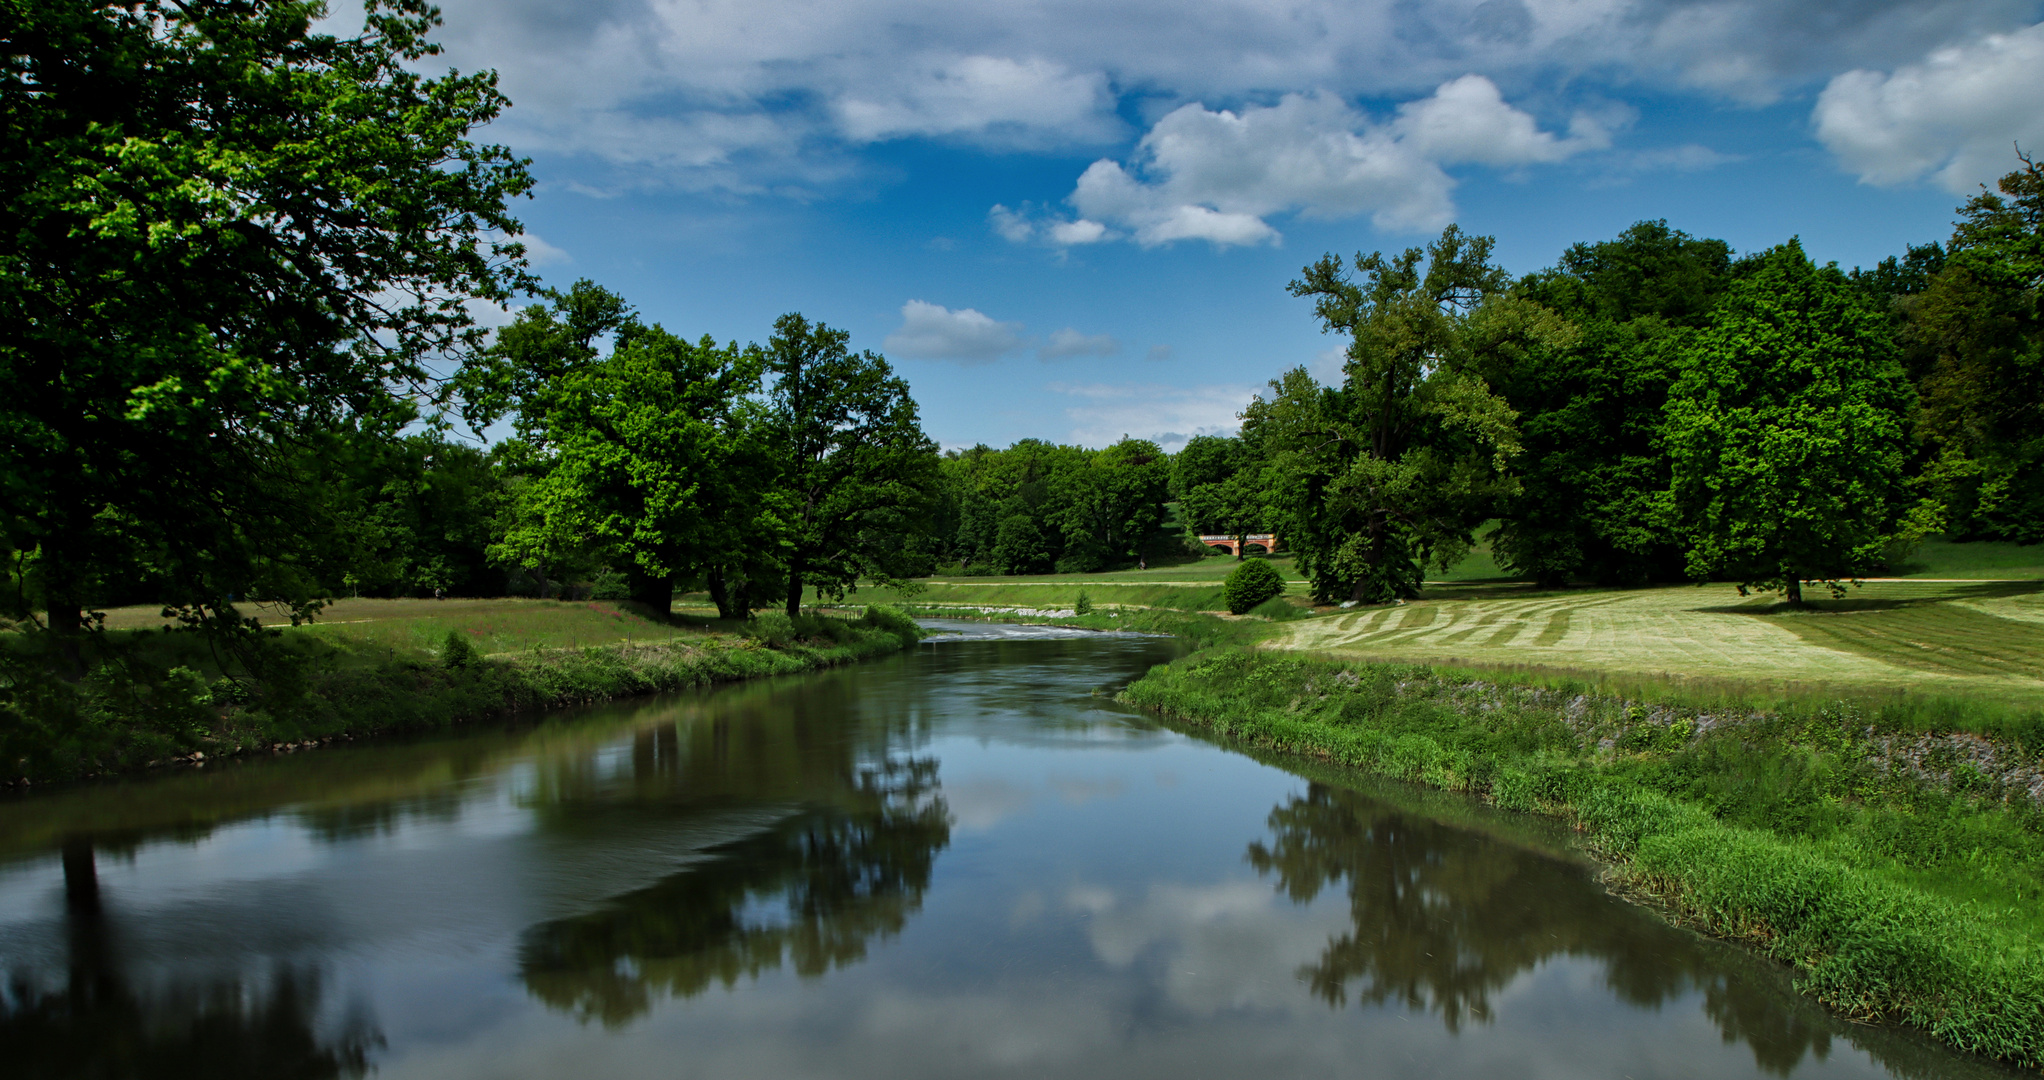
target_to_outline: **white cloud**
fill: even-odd
[[[750,193],[806,190],[857,174],[856,147],[878,140],[931,136],[1024,148],[1085,148],[1121,138],[1123,94],[1166,103],[1255,101],[1286,92],[1400,99],[1473,71],[1517,94],[1528,88],[1576,86],[1585,75],[1648,88],[1691,87],[1753,103],[1853,68],[1885,70],[1923,58],[1927,48],[2014,30],[2035,20],[2035,0],[1856,0],[1852,3],[1710,0],[1288,0],[1045,0],[943,5],[913,0],[444,0],[446,60],[464,70],[495,69],[515,106],[489,132],[520,151],[586,156],[631,183]]]
[[[536,234],[527,232],[515,238],[525,246],[528,261],[534,266],[543,266],[574,261],[571,256],[564,250],[548,242]]]
[[[1588,115],[1579,115],[1571,125],[1571,136],[1563,140],[1539,129],[1533,117],[1506,104],[1495,84],[1481,75],[1469,74],[1442,84],[1432,96],[1400,105],[1395,126],[1403,145],[1422,157],[1441,164],[1470,163],[1504,166],[1557,162],[1585,149],[1603,149],[1609,146],[1609,133],[1603,124]]]
[[[1106,447],[1126,436],[1154,440],[1168,451],[1175,451],[1194,435],[1232,435],[1239,426],[1239,414],[1256,392],[1255,387],[1218,385],[1177,387],[1148,384],[1054,384],[1048,389],[1077,401],[1064,411],[1073,425],[1068,438],[1081,446]]]
[[[1109,229],[1102,223],[1084,219],[1064,219],[1053,216],[1025,201],[1016,210],[999,203],[989,209],[989,225],[995,233],[1014,243],[1044,242],[1061,248],[1091,244],[1119,238],[1121,234]]]
[[[1287,94],[1275,106],[1213,111],[1198,104],[1184,105],[1160,119],[1140,142],[1128,165],[1102,158],[1082,173],[1069,200],[1085,219],[1119,223],[1144,247],[1198,238],[1220,246],[1276,243],[1280,234],[1263,219],[1281,211],[1328,219],[1368,213],[1380,229],[1435,229],[1453,217],[1452,180],[1441,166],[1461,163],[1518,166],[1552,162],[1609,145],[1608,121],[1579,114],[1565,138],[1541,130],[1532,116],[1506,103],[1494,83],[1480,75],[1466,75],[1440,85],[1432,96],[1402,105],[1394,118],[1381,124],[1330,94]]]
[[[991,362],[1022,346],[1021,323],[997,321],[971,307],[955,310],[911,298],[902,308],[903,324],[884,339],[883,348],[890,353],[917,359],[950,360],[968,364]]]
[[[1035,231],[1035,227],[1022,212],[1015,211],[1001,204],[995,204],[989,211],[989,221],[992,228],[997,234],[1012,242],[1023,243],[1031,239]]]
[[[1113,356],[1121,350],[1121,343],[1108,334],[1085,335],[1075,329],[1067,327],[1054,332],[1038,351],[1039,360],[1052,360],[1082,356]]]
[[[1819,97],[1813,116],[1818,138],[1863,182],[1887,186],[1929,177],[1947,190],[1964,193],[2015,168],[2014,142],[2034,147],[2044,144],[2044,23],[2011,33],[1990,35],[1968,44],[1937,49],[1919,62],[1888,72],[1855,70],[1833,78]]]
[[[1101,223],[1084,219],[1056,222],[1049,227],[1048,234],[1052,243],[1062,246],[1072,246],[1089,244],[1112,238],[1109,230]]]
[[[919,69],[908,69],[890,84],[853,91],[832,104],[840,131],[852,141],[867,142],[918,135],[948,136],[965,135],[1024,145],[1069,143],[1074,140],[1103,141],[1120,135],[1104,73],[1075,73],[1054,62],[1036,58],[1023,61],[979,55],[936,60]]]

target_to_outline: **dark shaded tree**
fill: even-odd
[[[799,615],[804,590],[813,587],[822,595],[842,596],[863,578],[894,583],[928,570],[927,536],[936,489],[937,450],[921,428],[917,408],[906,384],[877,353],[849,351],[849,334],[791,313],[778,319],[764,355],[771,381],[769,431],[779,463],[776,486],[787,497],[782,522],[787,613]]]
[[[303,617],[317,608],[327,545],[315,485],[302,469],[307,441],[352,413],[375,414],[395,389],[429,387],[429,362],[476,344],[465,300],[503,299],[528,282],[506,202],[531,186],[523,161],[468,137],[504,106],[491,74],[421,76],[437,14],[420,0],[370,3],[363,33],[346,40],[312,31],[323,4],[282,0],[143,0],[130,4],[9,3],[0,30],[0,231],[10,239],[0,272],[0,452],[0,544],[33,586],[15,605],[39,608],[52,635],[75,642],[118,567],[146,558],[158,574],[163,598],[190,620],[222,631],[241,628],[235,598],[275,599]]]
[[[2000,179],[1997,192],[1984,191],[1963,205],[1942,267],[1930,275],[1921,291],[1901,299],[1906,357],[1921,398],[1915,431],[1930,462],[1925,481],[1949,508],[1951,529],[1960,537],[2034,543],[2044,539],[2044,166],[2022,155],[2022,167]]]
[[[1660,220],[1637,223],[1611,241],[1569,247],[1556,267],[1522,278],[1515,291],[1574,322],[1580,335],[1571,348],[1529,350],[1518,364],[1493,373],[1494,386],[1518,414],[1524,454],[1515,462],[1520,488],[1505,507],[1491,543],[1500,565],[1551,586],[1584,576],[1608,585],[1679,579],[1684,571],[1683,548],[1666,507],[1670,468],[1662,437],[1667,392],[1678,376],[1685,344],[1707,323],[1719,297],[1732,281],[1730,249],[1723,241],[1693,238]]]

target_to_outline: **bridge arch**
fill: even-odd
[[[1223,550],[1239,558],[1245,549],[1261,549],[1265,554],[1275,553],[1279,546],[1279,538],[1274,533],[1258,533],[1239,538],[1231,535],[1219,534],[1201,534],[1198,538],[1205,545]]]

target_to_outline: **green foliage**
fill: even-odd
[[[1673,502],[1689,541],[1688,566],[1693,577],[1730,576],[1744,587],[1781,588],[1798,604],[1803,580],[1831,582],[1868,575],[1881,568],[1890,542],[1935,531],[1936,507],[1917,504],[1908,491],[1907,413],[1914,400],[1886,322],[1834,268],[1818,269],[1794,241],[1765,253],[1726,295],[1712,324],[1685,353],[1684,372],[1669,392],[1667,429]]]
[[[574,549],[584,546],[624,573],[631,598],[664,615],[678,579],[699,577],[721,561],[726,547],[766,543],[781,510],[763,408],[751,398],[760,385],[759,352],[705,338],[693,343],[636,320],[618,298],[585,281],[566,294],[552,293],[552,308],[530,307],[471,379],[479,409],[501,385],[518,388],[501,399],[514,403],[522,436],[506,453],[531,478],[512,495],[511,526],[492,552],[505,562],[534,567],[557,565]],[[599,357],[584,339],[604,329],[616,336],[610,355]],[[591,308],[605,317],[587,326],[574,325]]]
[[[1078,593],[1074,603],[1073,612],[1078,615],[1087,615],[1092,613],[1093,609],[1092,601],[1086,591],[1082,589]]]
[[[850,353],[849,334],[791,313],[778,319],[763,357],[771,382],[767,438],[778,454],[776,487],[787,498],[779,535],[785,554],[787,612],[798,615],[805,587],[814,587],[820,596],[841,597],[863,578],[883,583],[897,582],[930,569],[926,545],[936,489],[938,452],[921,428],[917,408],[906,384],[877,353]]]
[[[1543,307],[1509,293],[1504,272],[1490,263],[1491,238],[1466,236],[1452,226],[1424,251],[1415,247],[1394,258],[1358,256],[1354,278],[1334,255],[1306,268],[1289,291],[1312,299],[1323,330],[1349,335],[1342,386],[1323,389],[1301,368],[1276,380],[1244,413],[1244,438],[1263,446],[1273,466],[1271,495],[1282,515],[1277,524],[1319,600],[1377,602],[1417,595],[1424,563],[1451,564],[1473,545],[1473,532],[1517,486],[1507,467],[1521,449],[1512,409],[1492,391],[1486,372],[1528,352],[1567,347],[1574,329]]]
[[[1098,451],[1025,439],[1002,451],[982,446],[946,454],[941,466],[952,531],[946,539],[947,555],[968,568],[1001,573],[1088,573],[1135,562],[1147,550],[1164,521],[1171,460],[1151,441],[1128,439]]]
[[[531,187],[523,161],[467,137],[504,106],[492,74],[421,76],[437,14],[419,0],[371,4],[361,35],[343,40],[313,30],[325,6],[311,2],[193,0],[171,5],[9,4],[8,62],[0,73],[0,209],[9,251],[0,266],[0,478],[0,556],[31,563],[32,603],[63,638],[79,632],[82,612],[137,578],[199,623],[220,631],[240,628],[233,598],[254,595],[313,611],[337,554],[311,446],[342,417],[379,414],[393,395],[430,384],[429,362],[477,342],[463,298],[503,299],[529,284],[506,201]]]
[[[1224,594],[1228,610],[1234,614],[1245,614],[1272,599],[1281,596],[1284,590],[1284,581],[1278,570],[1267,561],[1260,559],[1250,559],[1242,562],[1230,573],[1224,584]]]
[[[1302,607],[1287,600],[1280,595],[1266,600],[1250,608],[1248,613],[1276,622],[1291,621],[1310,617],[1312,613],[1309,609]]]
[[[449,629],[441,647],[440,663],[443,667],[452,670],[457,670],[471,667],[481,663],[481,656],[469,639],[469,635],[458,629]]]
[[[868,605],[861,620],[862,624],[894,634],[906,645],[914,644],[925,636],[925,631],[906,613],[895,607],[884,605]]]
[[[1633,585],[1683,577],[1683,552],[1665,503],[1671,474],[1662,435],[1667,392],[1680,373],[1685,344],[1707,323],[1731,277],[1730,249],[1723,241],[1698,239],[1654,221],[1637,223],[1611,242],[1572,245],[1555,268],[1525,277],[1515,291],[1573,321],[1581,333],[1571,348],[1533,350],[1493,374],[1494,384],[1519,415],[1524,454],[1515,462],[1522,487],[1510,500],[1493,538],[1493,553],[1508,570],[1551,586],[1586,577],[1605,584]]]
[[[1929,487],[1950,508],[1952,526],[1959,537],[2044,542],[2044,384],[2044,166],[2023,155],[2020,168],[2001,178],[1997,192],[1983,192],[1963,205],[1941,269],[1928,276],[1923,289],[1898,301],[1908,362],[1922,396],[1916,431],[1934,457],[1926,476]]]

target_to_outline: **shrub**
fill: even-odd
[[[904,644],[911,644],[920,640],[925,632],[911,617],[897,608],[881,605],[868,605],[862,621],[867,626],[886,631],[901,639]]]
[[[458,629],[450,629],[447,634],[442,647],[440,659],[443,667],[453,670],[457,670],[474,666],[480,662],[481,656],[464,633]]]
[[[1249,613],[1267,618],[1273,621],[1288,621],[1307,617],[1311,612],[1288,601],[1280,595],[1271,598],[1255,606]]]
[[[1087,615],[1093,612],[1093,606],[1087,591],[1081,590],[1077,595],[1074,606],[1074,614],[1079,615]]]
[[[793,641],[796,635],[796,628],[790,618],[783,612],[765,612],[754,615],[745,628],[745,633],[771,648],[784,648]]]
[[[1246,614],[1259,605],[1282,594],[1285,584],[1277,569],[1268,562],[1260,559],[1245,560],[1231,572],[1224,583],[1224,596],[1229,611],[1234,614]]]

